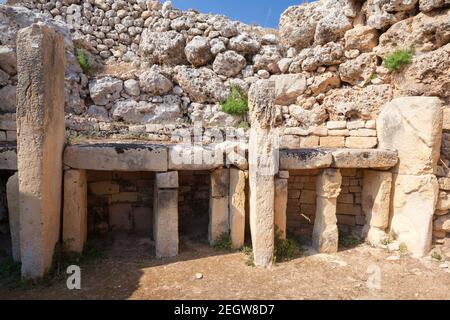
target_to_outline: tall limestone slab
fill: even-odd
[[[221,236],[229,233],[230,229],[229,216],[229,193],[230,169],[224,168],[219,168],[211,172],[210,196],[209,207],[209,216],[208,235],[208,239],[211,245],[214,245]]]
[[[408,250],[416,256],[425,256],[431,248],[432,224],[432,219],[436,206],[439,188],[435,173],[440,150],[443,117],[440,99],[433,97],[401,97],[393,100],[384,107],[377,121],[379,147],[385,149],[398,149],[399,163],[393,169],[393,190],[391,200],[391,218],[390,227],[393,234],[407,246]]]
[[[235,249],[241,248],[244,244],[245,236],[245,204],[246,200],[245,195],[246,172],[233,167],[229,169],[230,174],[229,197],[229,210],[230,234],[232,245]]]
[[[44,276],[51,266],[55,246],[59,239],[60,233],[62,181],[62,155],[65,136],[64,111],[64,79],[65,57],[63,37],[42,23],[37,23],[19,31],[17,38],[17,66],[18,74],[17,97],[18,164],[19,180],[20,233],[22,270],[22,276],[26,278],[36,278]]]
[[[286,233],[287,213],[288,191],[288,178],[275,177],[275,204],[274,220],[276,232],[278,232],[278,236],[282,239],[286,239]],[[289,173],[290,172],[285,171],[288,177]]]
[[[9,218],[10,232],[11,235],[12,253],[14,261],[19,262],[21,261],[20,246],[20,221],[19,198],[18,174],[17,172],[8,179],[6,187],[7,198]]]
[[[64,181],[63,226],[63,237],[64,249],[72,252],[81,253],[87,240],[87,191],[86,170],[66,170],[64,173]]]
[[[364,170],[363,183],[361,198],[362,206],[362,210],[366,218],[366,224],[363,229],[365,240],[374,246],[379,245],[386,237],[385,231],[389,224],[390,201],[391,197],[392,181],[392,173],[388,171],[368,170]]]
[[[179,184],[177,171],[173,171],[171,172],[157,173],[155,178],[154,197],[153,216],[154,220],[153,227],[153,235],[155,242],[156,256],[159,258],[178,256],[179,244],[178,217],[178,190]]]
[[[313,231],[312,241],[312,245],[314,249],[321,253],[333,253],[338,251],[338,234],[336,210],[337,208],[337,198],[341,190],[342,178],[339,169],[325,169],[318,177],[316,181],[316,212]]]
[[[249,107],[251,126],[249,144],[249,158],[250,214],[250,226],[255,266],[269,267],[273,264],[274,241],[274,208],[275,188],[274,177],[277,173],[279,164],[278,147],[279,136],[276,129],[273,128],[275,120],[275,83],[270,80],[260,80],[253,84],[249,91]]]

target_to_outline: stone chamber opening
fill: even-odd
[[[11,245],[11,238],[9,222],[9,215],[7,197],[7,184],[8,180],[15,172],[11,170],[0,170],[0,260],[3,258],[12,256]]]
[[[286,216],[286,227],[288,236],[292,235],[298,239],[302,244],[311,245],[312,236],[316,210],[316,184],[317,176],[321,173],[321,169],[311,169],[309,170],[290,170],[288,184],[288,200]],[[340,169],[342,180],[341,191],[337,199],[336,212],[337,221],[339,232],[339,248],[352,246],[362,241],[360,238],[361,233],[366,221],[361,205],[361,198],[363,175],[363,169]]]
[[[147,237],[153,237],[153,193],[155,176],[155,172],[127,172],[105,171],[87,171],[88,195],[88,234],[103,234],[107,232],[125,232]]]
[[[179,184],[178,195],[179,225],[179,233],[181,245],[187,240],[196,242],[207,243],[208,239],[209,212],[210,186],[211,175],[209,171],[178,171]]]

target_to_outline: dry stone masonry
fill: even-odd
[[[280,18],[279,30],[246,25],[223,16],[175,9],[170,1],[146,0],[9,0],[0,7],[0,168],[7,178],[1,180],[1,193],[0,222],[11,236],[12,258],[22,263],[22,275],[27,278],[40,278],[49,270],[55,246],[81,253],[92,232],[140,232],[153,239],[157,258],[176,257],[186,234],[214,245],[229,239],[235,250],[251,242],[256,266],[272,267],[276,240],[299,235],[318,252],[331,253],[339,250],[339,238],[349,231],[376,247],[394,239],[418,258],[436,251],[450,259],[450,2],[425,0],[320,0],[287,8]],[[228,113],[221,107],[237,89],[248,102],[249,112]],[[409,62],[391,67],[387,62],[401,50],[407,53]]]

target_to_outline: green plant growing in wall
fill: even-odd
[[[76,56],[81,68],[82,68],[83,72],[87,72],[92,68],[92,64],[88,56],[84,50],[85,49],[77,49],[76,52]]]
[[[400,49],[402,50],[397,50],[387,55],[383,62],[383,65],[391,71],[396,71],[400,70],[403,66],[411,63],[414,54],[414,50],[412,49]]]
[[[248,110],[248,99],[247,95],[239,86],[233,85],[231,87],[229,96],[226,100],[221,103],[221,111],[229,114],[236,115],[244,115]]]

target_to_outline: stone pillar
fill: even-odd
[[[209,207],[209,216],[208,239],[212,246],[218,238],[225,233],[228,234],[230,229],[229,218],[229,198],[230,170],[225,168],[219,168],[211,172],[210,196]]]
[[[245,171],[240,170],[236,168],[232,167],[230,170],[229,198],[230,220],[230,235],[233,248],[237,249],[242,247],[244,245],[245,235],[245,191],[246,175]]]
[[[82,253],[85,244],[87,240],[87,193],[86,170],[66,170],[64,173],[64,186],[63,209],[63,239],[64,249],[73,252]]]
[[[44,276],[51,266],[55,245],[59,241],[60,233],[62,181],[62,155],[65,137],[64,110],[64,84],[65,56],[63,36],[57,33],[44,24],[36,23],[29,27],[19,30],[17,38],[17,62],[18,68],[17,101],[18,161],[19,183],[20,232],[22,270],[22,276],[26,278],[36,278]]]
[[[386,237],[385,231],[389,224],[389,218],[390,202],[392,179],[392,173],[388,171],[364,170],[363,183],[361,199],[362,203],[362,210],[366,218],[366,225],[364,226],[363,233],[367,242],[374,246],[379,245]]]
[[[17,171],[14,175],[9,178],[6,185],[7,201],[8,205],[9,221],[10,230],[12,247],[12,253],[14,261],[19,262],[21,261],[20,246],[20,221],[19,198],[18,174]]]
[[[316,211],[313,232],[312,244],[314,249],[321,253],[330,253],[337,252],[338,248],[338,233],[336,211],[337,198],[340,192],[342,179],[339,169],[324,169],[322,173],[318,176],[316,183],[316,192],[317,196],[316,201]]]
[[[409,251],[416,256],[425,256],[431,248],[432,234],[432,220],[436,205],[439,189],[438,181],[434,175],[439,157],[441,140],[443,118],[440,99],[433,97],[401,97],[393,100],[384,107],[377,121],[377,126],[379,142],[379,148],[386,149],[394,149],[398,151],[399,162],[393,169],[393,189],[390,209],[392,216],[390,227],[392,232],[401,243],[405,244]]]
[[[278,152],[278,137],[277,130],[273,128],[275,121],[275,85],[274,81],[268,80],[259,80],[250,87],[249,94],[249,107],[251,126],[249,144],[249,163],[250,209],[250,224],[254,262],[256,266],[271,267],[273,262],[274,242],[274,208],[275,188],[274,177],[278,170],[279,161]]]
[[[154,209],[153,213],[154,217],[153,231],[153,235],[155,242],[156,256],[160,258],[165,257],[173,257],[178,255],[179,236],[178,231],[178,171],[171,171],[173,172],[157,173],[155,178],[154,199]]]
[[[275,209],[274,218],[276,231],[278,232],[281,239],[286,239],[286,219],[287,221],[286,215],[288,196],[288,183],[289,171],[280,171],[278,176],[275,180],[275,198],[274,211]]]

